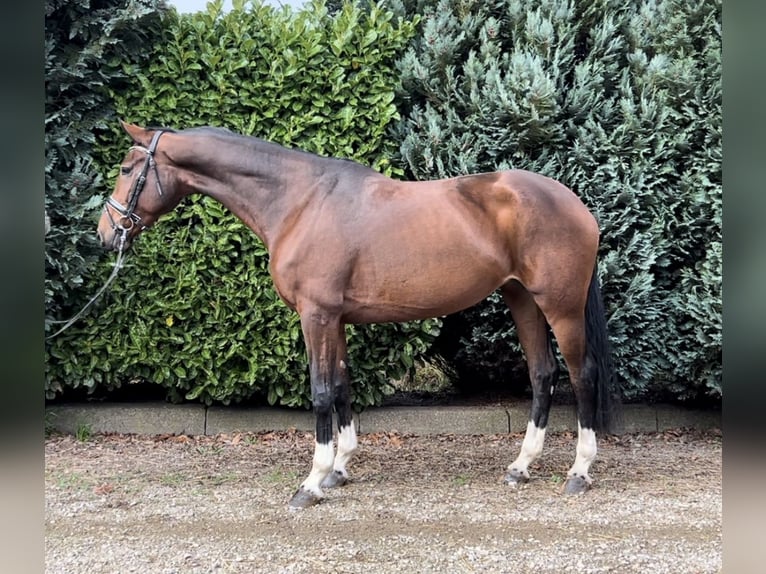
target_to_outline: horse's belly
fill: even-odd
[[[445,315],[459,311],[475,304],[483,299],[508,279],[508,271],[492,260],[477,255],[473,257],[435,256],[423,259],[392,256],[386,266],[384,258],[368,264],[368,268],[355,273],[344,297],[344,320],[349,323],[392,322],[420,319]]]

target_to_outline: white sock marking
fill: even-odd
[[[522,444],[520,453],[517,458],[508,468],[509,470],[514,469],[520,472],[528,478],[528,467],[533,461],[539,457],[542,452],[546,432],[546,428],[539,428],[530,420],[528,423],[524,439]]]
[[[578,422],[578,440],[574,464],[568,472],[568,476],[578,475],[583,477],[589,485],[591,483],[591,479],[588,474],[589,468],[596,456],[597,452],[597,444],[595,431],[587,428],[583,429]]]
[[[338,437],[338,448],[333,467],[334,470],[342,473],[344,477],[348,477],[346,466],[349,461],[352,457],[356,450],[358,445],[356,431],[353,422],[349,425],[341,428]]]
[[[320,485],[323,479],[329,474],[333,467],[334,451],[332,442],[325,444],[315,443],[315,450],[311,472],[301,485],[302,488],[311,492],[321,498],[323,495]]]

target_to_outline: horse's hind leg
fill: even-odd
[[[348,370],[348,361],[346,349],[345,330],[344,325],[340,324],[339,342],[337,355],[339,359],[335,388],[335,408],[337,417],[338,433],[338,440],[337,453],[334,460],[333,470],[324,480],[321,486],[327,488],[342,486],[348,481],[348,474],[346,466],[357,449],[357,438],[352,415],[350,392],[350,380]]]
[[[560,303],[558,316],[547,316],[568,368],[571,382],[577,401],[578,439],[575,462],[569,470],[565,489],[567,493],[579,493],[588,489],[591,483],[588,471],[597,454],[596,432],[615,432],[620,426],[619,390],[615,381],[604,311],[597,275],[594,268],[584,299],[573,298],[567,312],[563,312]]]
[[[579,313],[575,316],[556,318],[551,326],[568,369],[570,381],[577,401],[578,437],[575,462],[568,472],[565,488],[566,493],[575,494],[586,491],[592,483],[588,471],[597,454],[596,429],[594,370],[591,360],[586,357],[587,346],[584,319]]]
[[[555,383],[558,377],[558,365],[552,348],[550,333],[545,318],[529,292],[517,281],[513,280],[502,287],[502,294],[516,325],[518,337],[526,357],[533,394],[530,416],[519,456],[508,466],[505,482],[512,486],[529,481],[528,467],[542,452],[549,412]]]

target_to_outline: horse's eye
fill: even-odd
[[[129,175],[132,170],[132,166],[121,166],[121,168],[120,170],[122,175]]]

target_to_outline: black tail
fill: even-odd
[[[591,365],[595,376],[593,382],[595,417],[594,415],[595,431],[612,434],[621,432],[623,427],[621,403],[621,392],[614,370],[606,324],[606,317],[596,267],[594,269],[588,293],[585,311],[587,350],[587,360]]]

